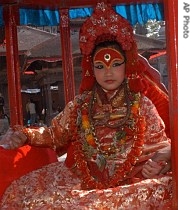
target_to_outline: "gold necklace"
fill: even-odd
[[[132,97],[131,92],[129,92],[128,82],[129,81],[125,80],[124,81],[119,89],[116,94],[116,95],[121,93],[122,87],[124,91],[124,98],[127,109],[126,114],[121,122],[116,123],[112,125],[109,122],[109,121],[111,117],[110,112],[106,112],[104,118],[105,120],[100,123],[99,121],[98,125],[102,124],[100,125],[106,126],[110,128],[115,128],[123,126],[128,119],[130,115],[130,109],[131,103],[130,99],[133,100],[134,100],[133,95]],[[93,125],[93,114],[92,112],[94,104],[96,101],[96,96],[97,88],[102,88],[96,85],[93,90],[92,95],[90,100],[88,110],[89,108],[89,119],[92,123]],[[109,104],[105,104],[108,111],[108,106],[112,106]],[[113,104],[113,102],[114,97],[116,102],[116,100],[115,95],[111,100]]]

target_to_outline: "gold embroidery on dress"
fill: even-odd
[[[108,104],[102,104],[102,102],[100,98],[99,93],[96,92],[95,95],[95,100],[96,100],[98,105],[101,107],[104,112],[108,112],[110,114],[109,119],[112,120],[118,119],[126,116],[126,113],[121,112],[112,113],[112,107],[123,107],[127,104],[124,104],[125,100],[124,95],[124,88],[122,87],[120,91],[117,91],[110,101],[112,101]],[[93,117],[93,119],[97,120],[102,119],[106,117],[106,114],[104,113],[96,113]]]
[[[113,107],[118,107],[123,106],[124,102],[124,88],[122,88],[121,91],[118,91],[115,96],[115,97],[112,98],[112,103]]]

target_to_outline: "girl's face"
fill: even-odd
[[[103,48],[98,50],[95,54],[93,58],[94,70],[94,74],[96,78],[96,80],[102,88],[109,91],[112,90],[116,90],[122,83],[125,77],[125,60],[123,56],[118,50],[111,48]]]

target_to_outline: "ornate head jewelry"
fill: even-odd
[[[93,52],[92,51],[97,43],[95,42],[101,42],[114,39],[115,40],[119,43],[120,43],[124,51],[125,50],[131,50],[133,44],[135,46],[135,42],[133,38],[133,29],[127,20],[115,12],[113,8],[109,5],[105,4],[102,2],[103,3],[98,3],[91,17],[86,20],[82,27],[80,31],[80,48],[83,55],[89,55]]]
[[[93,59],[94,63],[94,64],[98,62],[102,62],[107,68],[110,68],[111,64],[116,60],[117,61],[124,61],[124,57],[123,56],[120,52],[115,49],[111,48],[103,48],[99,50],[98,50],[95,55]]]
[[[96,7],[93,12],[92,16],[87,19],[82,26],[80,30],[80,34],[79,41],[80,49],[83,56],[82,63],[83,74],[82,81],[80,87],[80,92],[87,90],[91,90],[96,80],[95,80],[93,72],[93,68],[92,59],[88,61],[88,57],[90,57],[95,46],[102,42],[109,41],[115,41],[119,43],[125,52],[127,58],[126,63],[126,74],[129,79],[132,75],[141,74],[142,69],[138,60],[138,56],[137,47],[136,43],[134,39],[133,29],[129,22],[124,18],[121,15],[117,14],[110,4],[106,4],[102,2],[103,3],[98,3]],[[103,59],[107,66],[109,60],[110,62],[112,54],[106,53]],[[140,90],[140,86],[133,82],[130,88],[136,91]],[[86,72],[89,72],[90,76],[86,76]]]

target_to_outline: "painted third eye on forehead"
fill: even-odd
[[[119,61],[124,62],[124,58],[122,54],[117,50],[112,48],[103,48],[96,52],[96,53],[93,59],[94,64],[96,64],[100,62],[101,63],[108,69],[109,69],[114,61]]]

